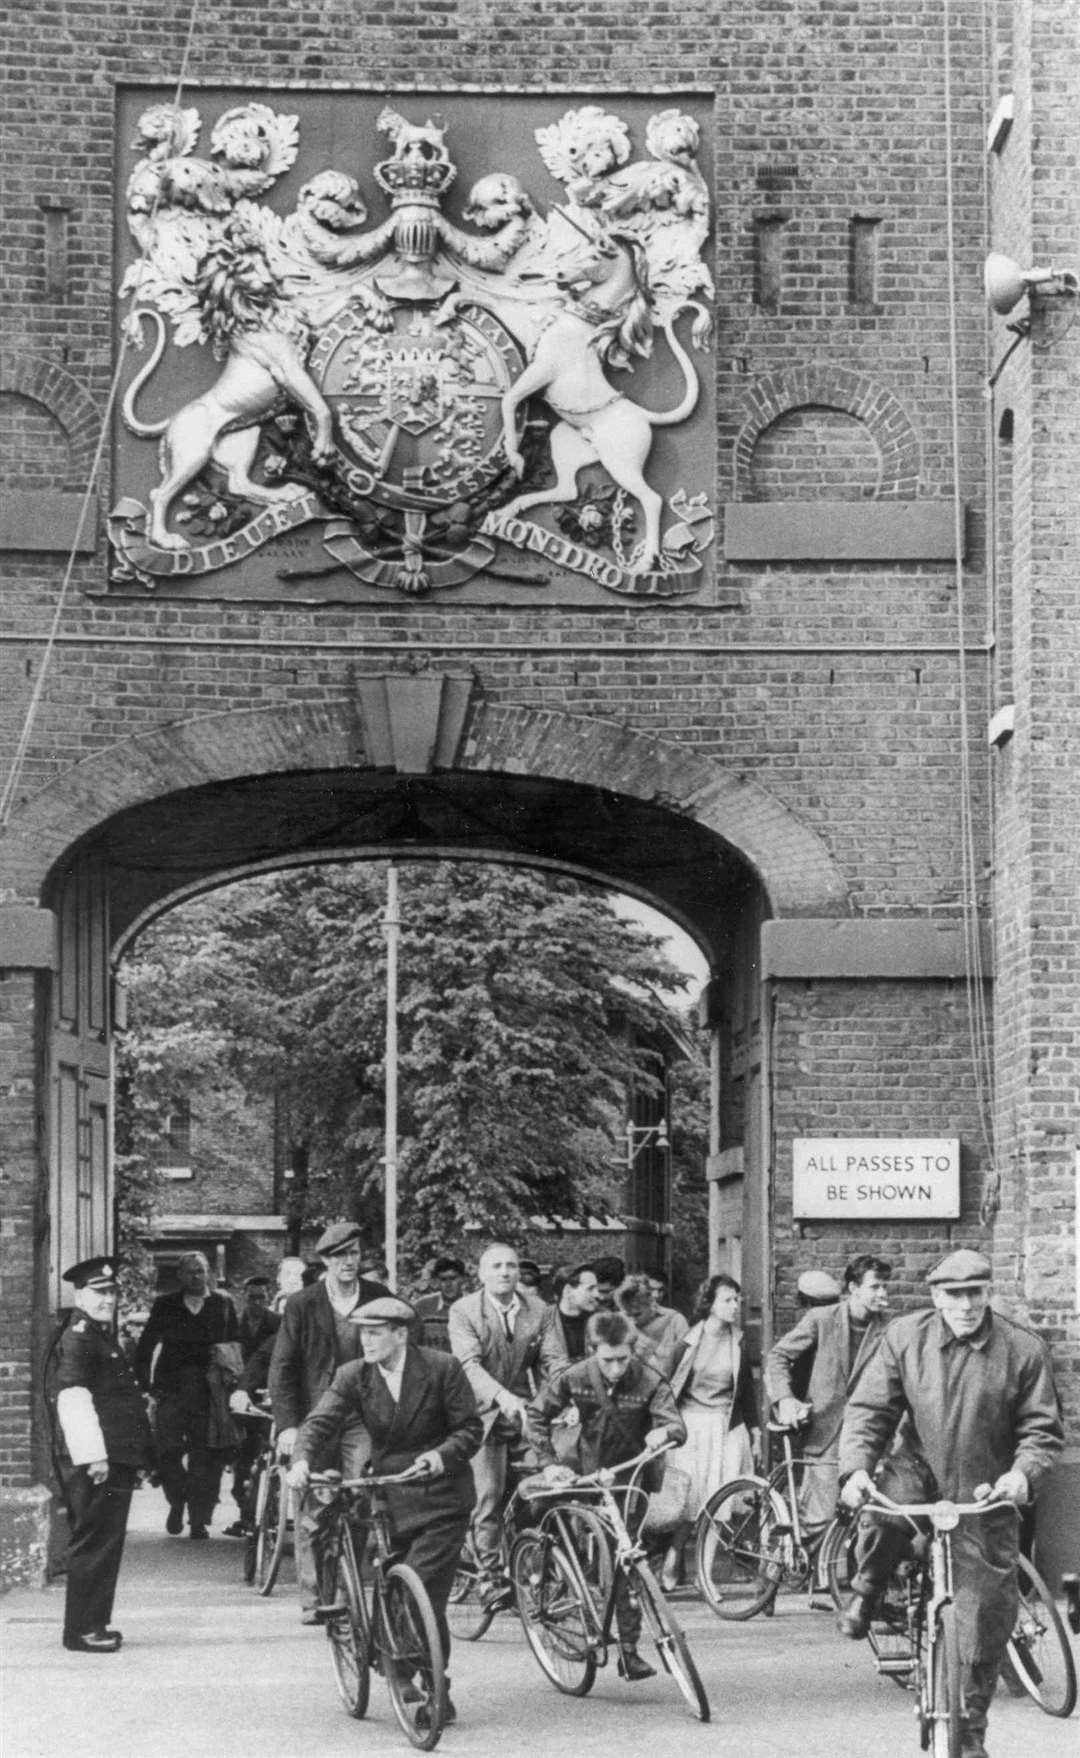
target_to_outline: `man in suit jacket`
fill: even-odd
[[[529,1399],[558,1371],[570,1364],[555,1328],[552,1310],[530,1292],[519,1288],[518,1253],[503,1243],[487,1246],[477,1266],[481,1289],[456,1301],[449,1314],[450,1346],[464,1369],[484,1421],[484,1440],[472,1463],[477,1498],[473,1529],[478,1561],[487,1579],[483,1594],[485,1604],[494,1605],[509,1602],[509,1584],[501,1571],[499,1549],[500,1520],[506,1490],[510,1444],[520,1441]]]
[[[165,1527],[170,1536],[180,1536],[187,1506],[191,1540],[206,1540],[228,1450],[212,1444],[209,1372],[214,1345],[237,1340],[238,1319],[231,1299],[210,1289],[208,1260],[202,1252],[184,1253],[176,1265],[180,1288],[155,1300],[135,1353],[134,1371],[142,1389],[151,1391],[156,1401],[155,1435],[161,1484],[170,1507]]]
[[[844,1275],[845,1297],[833,1306],[808,1308],[795,1326],[774,1344],[767,1357],[764,1373],[765,1389],[780,1422],[793,1427],[804,1423],[802,1455],[815,1465],[804,1474],[803,1513],[808,1526],[824,1525],[834,1515],[838,1490],[837,1455],[846,1402],[879,1345],[887,1323],[888,1281],[892,1265],[871,1254],[862,1254],[848,1263]],[[805,1400],[795,1395],[793,1383],[795,1377],[807,1386]]]
[[[409,1325],[417,1316],[410,1304],[390,1295],[361,1305],[352,1317],[364,1351],[362,1359],[343,1366],[297,1432],[289,1481],[299,1491],[307,1485],[312,1459],[337,1442],[349,1420],[359,1418],[370,1436],[373,1472],[389,1475],[422,1465],[426,1476],[386,1491],[394,1551],[417,1571],[431,1599],[447,1663],[451,1646],[445,1611],[475,1497],[468,1462],[480,1444],[483,1430],[472,1390],[458,1361],[445,1352],[409,1344]]]
[[[361,1356],[360,1338],[350,1318],[361,1305],[390,1293],[382,1284],[365,1280],[358,1274],[361,1256],[360,1229],[355,1222],[333,1222],[318,1239],[315,1250],[326,1266],[325,1277],[287,1298],[270,1363],[269,1388],[280,1456],[290,1457],[299,1427],[327,1389],[339,1367]],[[306,1515],[297,1526],[297,1569],[301,1591],[303,1622],[316,1624],[317,1580],[310,1543],[315,1521]],[[340,1447],[332,1456],[319,1461],[320,1466],[340,1466],[348,1476],[360,1475],[371,1449],[362,1421],[356,1416],[344,1428]]]

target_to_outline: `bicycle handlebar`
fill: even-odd
[[[913,1523],[919,1518],[929,1518],[938,1530],[951,1530],[963,1516],[981,1515],[1007,1507],[1019,1518],[1020,1511],[1015,1503],[1006,1498],[994,1499],[990,1497],[977,1502],[957,1503],[946,1498],[930,1503],[898,1504],[874,1486],[868,1494],[868,1501],[879,1505],[887,1511],[906,1518]]]
[[[620,1474],[636,1470],[643,1464],[660,1457],[672,1450],[679,1444],[669,1439],[661,1448],[644,1450],[633,1458],[610,1467],[601,1467],[595,1472],[574,1476],[564,1482],[547,1486],[530,1487],[530,1499],[535,1499],[539,1496],[565,1494],[568,1490],[593,1487],[600,1488],[609,1487],[611,1481]]]
[[[428,1478],[435,1475],[427,1469],[414,1465],[399,1473],[380,1476],[370,1475],[355,1479],[344,1479],[336,1470],[310,1474],[308,1481],[308,1488],[330,1488],[350,1491],[379,1488]]]

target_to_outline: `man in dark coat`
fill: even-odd
[[[483,1429],[472,1390],[458,1361],[447,1353],[410,1344],[407,1336],[416,1311],[398,1297],[388,1296],[359,1306],[353,1318],[364,1357],[341,1368],[297,1433],[289,1482],[299,1492],[307,1485],[312,1461],[338,1442],[349,1419],[359,1418],[370,1436],[372,1468],[377,1475],[390,1475],[423,1465],[427,1476],[386,1491],[391,1535],[396,1554],[414,1568],[429,1592],[447,1663],[451,1652],[446,1607],[475,1499],[469,1460],[480,1445]]]
[[[184,1253],[176,1265],[180,1289],[155,1300],[135,1353],[134,1368],[141,1387],[152,1391],[156,1404],[156,1435],[159,1475],[170,1508],[165,1529],[172,1537],[181,1535],[186,1505],[192,1540],[206,1539],[228,1453],[211,1442],[211,1390],[208,1376],[215,1345],[237,1340],[238,1318],[231,1299],[210,1289],[208,1260],[201,1252]]]
[[[361,1305],[390,1292],[384,1285],[360,1277],[361,1231],[356,1222],[340,1221],[329,1225],[316,1243],[316,1253],[325,1263],[325,1277],[287,1298],[270,1363],[269,1390],[280,1456],[290,1457],[299,1427],[330,1385],[338,1368],[361,1357],[360,1337],[350,1318]],[[317,1578],[311,1543],[315,1522],[307,1513],[298,1523],[296,1560],[302,1601],[301,1618],[307,1624],[316,1624]],[[344,1425],[339,1448],[318,1462],[319,1467],[340,1466],[348,1477],[360,1474],[370,1454],[370,1443],[361,1419],[357,1415]]]
[[[589,1318],[587,1329],[588,1357],[558,1373],[528,1406],[526,1432],[552,1484],[573,1476],[569,1467],[557,1462],[552,1435],[553,1422],[573,1402],[580,1415],[578,1470],[588,1472],[626,1462],[647,1449],[657,1450],[670,1442],[681,1446],[688,1434],[668,1381],[636,1353],[636,1331],[632,1321],[621,1313],[599,1312]],[[616,1587],[616,1612],[621,1652],[619,1671],[630,1681],[652,1678],[656,1670],[637,1651],[642,1622],[641,1605],[632,1599],[621,1575]],[[645,1489],[658,1488],[664,1467],[658,1463],[648,1465],[641,1481]],[[628,1509],[625,1516],[632,1531],[645,1513],[643,1502],[638,1510]]]
[[[63,1278],[74,1285],[76,1312],[57,1342],[52,1389],[64,1456],[59,1464],[70,1521],[63,1640],[64,1648],[81,1653],[112,1653],[120,1647],[122,1634],[109,1626],[124,1546],[131,1497],[140,1471],[151,1464],[152,1438],[141,1392],[113,1330],[118,1293],[116,1259],[97,1256],[69,1268]]]
[[[763,1377],[765,1389],[780,1422],[793,1427],[803,1424],[800,1452],[810,1465],[804,1475],[801,1504],[804,1521],[809,1528],[824,1527],[835,1515],[838,1490],[837,1455],[846,1402],[882,1339],[887,1323],[889,1263],[871,1254],[861,1254],[847,1265],[844,1275],[844,1298],[828,1306],[808,1307],[795,1326],[775,1342],[766,1359]]]
[[[849,1402],[841,1437],[839,1462],[843,1502],[854,1509],[864,1504],[877,1469],[880,1490],[898,1503],[937,1500],[1029,1503],[1063,1446],[1063,1429],[1048,1354],[1037,1336],[989,1308],[991,1264],[978,1252],[963,1250],[950,1254],[928,1277],[934,1306],[893,1321]],[[1017,1613],[1018,1523],[1011,1508],[962,1521],[953,1535],[953,1573],[966,1711],[961,1748],[965,1758],[984,1758],[987,1710]],[[841,1620],[842,1632],[856,1639],[865,1636],[881,1589],[909,1545],[910,1527],[877,1518],[868,1524],[860,1547],[851,1603]],[[885,1456],[901,1421],[905,1424],[897,1449]]]

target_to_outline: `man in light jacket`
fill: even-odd
[[[500,1521],[506,1490],[510,1447],[522,1437],[528,1400],[557,1372],[569,1364],[555,1328],[552,1310],[533,1294],[519,1287],[519,1262],[515,1249],[495,1242],[483,1252],[477,1268],[481,1289],[456,1301],[449,1311],[450,1348],[465,1370],[484,1423],[484,1441],[471,1462],[477,1497],[473,1528],[478,1560],[485,1577],[484,1603],[492,1607],[509,1602],[510,1589],[500,1564]]]
[[[792,1329],[775,1342],[767,1357],[763,1376],[766,1393],[780,1422],[793,1428],[804,1424],[801,1440],[802,1455],[810,1464],[803,1477],[802,1514],[809,1528],[826,1525],[835,1513],[838,1490],[837,1455],[846,1402],[879,1345],[887,1323],[889,1263],[869,1253],[854,1257],[844,1271],[844,1297],[834,1305],[808,1308]],[[793,1383],[797,1379],[806,1385],[805,1399],[796,1396]]]

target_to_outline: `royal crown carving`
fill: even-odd
[[[115,581],[152,587],[226,571],[263,549],[285,563],[296,553],[282,540],[302,529],[320,543],[315,567],[275,569],[281,582],[339,573],[387,593],[420,597],[484,577],[543,585],[555,574],[580,576],[608,593],[669,597],[699,590],[714,517],[700,481],[657,484],[654,438],[689,421],[702,392],[700,358],[709,348],[713,287],[705,256],[711,217],[696,120],[673,106],[649,114],[639,157],[627,122],[596,104],[579,105],[534,131],[537,180],[558,197],[535,195],[515,172],[493,169],[471,183],[457,224],[445,208],[458,177],[449,130],[419,103],[381,109],[376,127],[390,148],[370,169],[383,216],[373,220],[358,180],[338,168],[317,169],[298,184],[290,207],[280,192],[302,149],[300,119],[251,101],[228,108],[206,130],[197,109],[156,103],[139,116],[126,195],[126,221],[137,255],[121,276],[125,335],[138,354],[120,404],[128,444],[157,445],[156,477],[142,499],[123,493],[110,518]],[[160,414],[162,373],[174,387],[185,359],[200,359],[199,388]],[[660,361],[663,406],[655,409],[634,397],[634,365]]]

